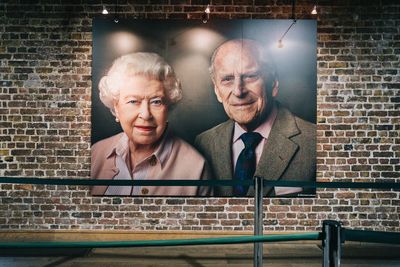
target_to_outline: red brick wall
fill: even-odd
[[[90,161],[90,114],[92,33],[91,18],[100,15],[103,2],[99,0],[82,0],[40,1],[4,0],[0,5],[0,176],[47,177],[89,177]],[[396,182],[400,181],[400,69],[399,65],[400,43],[400,4],[396,1],[319,1],[318,32],[318,181]],[[87,187],[39,186],[2,184],[0,188],[0,229],[94,229],[235,230],[252,230],[253,199],[133,198],[91,198]],[[390,231],[400,231],[400,203],[398,191],[320,189],[315,199],[265,199],[265,230],[317,230],[324,219],[342,220],[345,226]],[[203,1],[151,0],[120,0],[120,17],[199,19],[204,9]],[[211,18],[291,19],[291,1],[244,0],[240,1],[218,0],[212,1]],[[313,18],[310,14],[314,1],[299,1],[296,10],[296,18]],[[115,7],[107,4],[110,12]]]

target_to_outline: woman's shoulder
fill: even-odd
[[[99,146],[106,144],[110,144],[118,142],[124,133],[122,132],[119,133],[114,135],[98,141],[93,144],[92,147]]]
[[[97,153],[103,154],[108,152],[112,150],[124,134],[122,131],[121,133],[119,133],[110,137],[106,138],[96,142],[97,143],[93,144],[91,148],[92,154]]]

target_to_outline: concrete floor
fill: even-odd
[[[253,244],[241,244],[239,245],[211,245],[195,246],[131,248],[79,250],[42,250],[28,251],[4,250],[0,251],[0,267],[53,267],[58,266],[67,267],[107,267],[111,266],[128,267],[159,267],[163,266],[184,267],[252,266]],[[321,246],[316,243],[283,243],[264,243],[264,266],[275,267],[322,267],[322,253]],[[400,267],[400,246],[373,244],[350,243],[343,246],[342,267]]]

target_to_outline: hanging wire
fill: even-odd
[[[283,44],[283,40],[286,35],[289,31],[296,23],[297,22],[295,14],[295,10],[296,0],[292,0],[292,18],[293,22],[291,24],[281,37],[278,41],[278,48],[282,48],[284,46]]]
[[[115,8],[114,12],[115,10],[114,18],[114,22],[117,23],[119,22],[118,11],[118,6],[119,8],[118,4],[118,0],[116,0],[115,4]]]

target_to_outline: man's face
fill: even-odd
[[[272,93],[267,94],[267,78],[260,65],[257,59],[259,56],[257,50],[253,47],[239,43],[229,43],[229,42],[220,47],[214,61],[214,75],[213,79],[215,92],[219,101],[223,104],[225,110],[228,116],[235,121],[246,130],[251,130],[259,125],[268,114],[272,107],[272,96],[276,96],[277,92],[277,87],[275,87]]]

